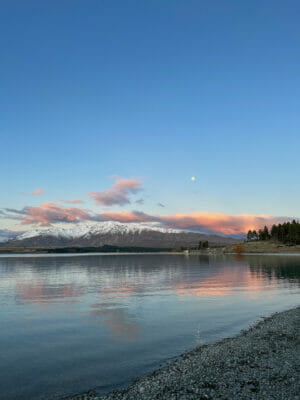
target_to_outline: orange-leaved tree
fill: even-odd
[[[245,248],[244,246],[240,244],[235,244],[237,245],[234,245],[232,250],[233,250],[234,253],[240,254],[245,252]]]

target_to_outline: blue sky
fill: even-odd
[[[108,211],[119,212],[137,210],[147,214],[169,216],[178,213],[217,213],[229,215],[244,214],[299,217],[299,149],[300,29],[299,22],[300,4],[296,1],[205,1],[179,0],[165,1],[63,0],[57,1],[1,1],[0,25],[1,61],[0,121],[1,149],[0,165],[2,186],[0,208],[12,207],[18,210],[61,199],[84,199],[86,208],[96,213],[107,212],[109,208],[95,203],[86,193],[109,190],[118,177],[142,182],[143,191],[130,194],[129,203],[113,204]],[[0,228],[20,229],[19,221],[5,217],[0,220]],[[30,195],[38,187],[45,192],[38,196]],[[134,203],[139,198],[144,198],[144,204]]]

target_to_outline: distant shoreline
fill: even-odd
[[[82,254],[119,254],[132,254],[137,253],[141,254],[154,253],[160,254],[164,253],[194,255],[208,255],[241,254],[245,255],[256,254],[264,254],[268,255],[281,254],[296,254],[294,255],[300,254],[300,245],[287,245],[280,242],[268,241],[255,241],[251,242],[242,242],[239,244],[222,247],[221,246],[198,250],[194,249],[185,250],[181,250],[169,247],[165,248],[134,246],[122,246],[106,245],[98,247],[90,246],[35,247],[0,247],[0,255],[9,255],[18,254],[22,255],[31,254],[63,254],[67,255]],[[237,251],[237,246],[239,246],[239,251]]]
[[[160,252],[99,252],[77,253],[23,253],[0,253],[0,258],[11,257],[11,258],[24,257],[69,257],[92,256],[108,256],[137,255],[183,255],[183,252],[167,252],[164,251]]]
[[[243,249],[242,254],[250,254],[252,253],[261,254],[267,253],[274,254],[288,253],[286,254],[300,253],[300,245],[288,245],[281,242],[271,241],[270,239],[265,241],[256,241],[244,242],[240,244],[241,248]],[[227,246],[224,251],[224,253],[231,253],[229,252],[235,253],[235,246]]]
[[[172,248],[159,248],[153,247],[131,246],[121,246],[105,245],[100,247],[90,246],[55,247],[0,247],[0,255],[3,254],[76,254],[99,253],[103,254],[110,253],[152,253],[173,252]]]
[[[139,400],[162,399],[166,400],[179,399],[185,399],[192,400],[205,399],[209,400],[226,398],[237,399],[292,400],[297,399],[300,391],[300,376],[299,363],[300,343],[299,339],[300,321],[300,307],[274,314],[232,338],[228,338],[216,343],[202,346],[183,354],[179,359],[167,366],[137,380],[125,390],[115,391],[103,396],[98,396],[90,392],[79,395],[63,398],[67,400]]]

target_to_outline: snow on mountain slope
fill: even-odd
[[[12,231],[4,229],[0,229],[0,243],[8,241],[9,239],[13,239],[20,235],[20,234],[24,232],[22,232]]]
[[[147,231],[153,231],[165,233],[181,233],[185,231],[175,229],[158,227],[155,223],[147,223],[149,224],[141,223],[123,223],[111,221],[104,221],[106,222],[84,223],[72,224],[72,226],[65,228],[66,227],[53,226],[45,228],[34,229],[21,234],[16,238],[19,240],[27,239],[39,236],[50,236],[68,239],[73,239],[82,237],[87,238],[91,236],[105,234],[114,234],[118,235],[133,234],[138,234]]]

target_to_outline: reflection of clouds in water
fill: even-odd
[[[248,293],[247,296],[248,299],[256,300],[262,298],[264,299],[269,298],[274,298],[276,295],[276,293],[272,292],[274,293],[270,292],[268,293],[261,291],[262,292],[258,292]]]
[[[195,297],[204,296],[223,296],[231,294],[237,291],[250,292],[250,293],[257,292],[265,292],[268,288],[268,282],[259,278],[251,273],[248,268],[236,268],[232,267],[225,270],[216,271],[209,276],[198,281],[191,281],[188,286],[186,281],[176,284],[176,294],[181,297],[191,296]]]
[[[0,313],[4,336],[3,371],[5,375],[9,351],[13,354],[23,372],[18,383],[25,387],[31,378],[30,368],[22,368],[22,362],[32,368],[39,364],[45,367],[45,381],[48,386],[47,374],[51,368],[58,369],[53,357],[57,358],[62,368],[71,372],[76,380],[78,376],[88,379],[94,374],[99,375],[95,368],[105,377],[112,371],[110,384],[122,380],[129,370],[139,368],[141,358],[146,359],[146,368],[155,360],[172,357],[172,353],[183,350],[189,344],[201,344],[230,335],[261,315],[275,311],[277,307],[288,308],[298,298],[287,295],[287,290],[281,290],[295,275],[279,269],[272,269],[269,280],[267,267],[257,269],[256,265],[268,259],[263,256],[249,268],[249,258],[237,260],[233,257],[207,257],[167,255],[133,256],[102,256],[47,258],[31,261],[20,259],[11,263],[0,258]],[[246,296],[265,296],[267,292],[278,294],[277,298],[250,300]],[[265,291],[259,291],[263,286],[273,289]],[[293,287],[296,295],[298,286],[296,282]],[[54,383],[54,390],[58,389],[56,379]],[[76,305],[63,303],[76,301]],[[64,381],[60,387],[65,387]]]
[[[127,287],[115,286],[111,288],[105,288],[101,289],[100,294],[101,295],[105,297],[114,298],[126,298],[132,296],[136,296],[137,294],[138,293],[142,291],[138,286]]]
[[[101,309],[103,319],[112,332],[122,332],[129,337],[135,333],[133,318],[121,307],[129,307],[136,302],[136,297],[158,296],[176,296],[180,300],[231,295],[242,292],[251,298],[258,298],[262,292],[266,296],[270,296],[274,282],[280,282],[281,286],[290,286],[292,281],[299,279],[298,261],[293,261],[294,257],[257,257],[253,256],[238,258],[227,256],[208,257],[210,256],[189,257],[164,255],[135,255],[115,256],[64,257],[44,258],[0,259],[0,288],[2,292],[2,300],[0,292],[0,302],[5,301],[5,295],[15,292],[17,302],[31,304],[52,304],[71,303],[79,301],[80,296],[87,295],[88,302],[100,304],[115,299],[122,311],[109,311],[105,318]],[[94,306],[92,306],[92,315],[96,316]],[[86,313],[91,312],[89,304]]]
[[[16,300],[17,304],[32,304],[47,305],[59,303],[64,304],[73,303],[79,300],[74,299],[84,295],[84,289],[71,284],[68,285],[64,284],[65,285],[50,286],[49,283],[44,281],[45,280],[41,280],[34,283],[24,282],[18,282],[15,287],[16,295]]]
[[[194,288],[189,288],[184,286],[182,287],[178,286],[176,290],[176,294],[180,297],[185,297],[192,296],[196,297],[203,296],[220,296],[230,294],[230,289],[214,288],[209,287],[205,288],[198,287]]]
[[[15,259],[0,259],[0,277],[3,270],[5,279],[9,285],[13,278],[18,280],[31,282],[38,279],[42,276],[50,285],[71,284],[86,286],[97,286],[99,291],[112,290],[120,288],[132,288],[133,292],[142,292],[146,287],[155,289],[160,287],[162,283],[174,278],[180,271],[182,267],[182,263],[177,260],[178,268],[176,264],[166,263],[163,256],[136,256],[100,256],[51,258],[25,258],[21,260]],[[147,257],[147,264],[145,269],[145,257]]]
[[[158,295],[170,295],[175,294],[182,298],[186,296],[218,296],[227,295],[238,289],[250,292],[259,292],[266,289],[268,279],[283,278],[295,278],[295,274],[288,275],[289,260],[276,257],[266,259],[266,265],[262,265],[262,257],[243,257],[237,259],[233,257],[213,257],[203,256],[190,258],[166,256],[103,256],[36,259],[32,258],[22,259],[22,263],[17,259],[4,259],[0,260],[1,269],[5,271],[1,284],[1,288],[12,286],[11,274],[19,283],[16,288],[18,297],[27,301],[49,303],[53,300],[64,299],[70,299],[81,296],[88,289],[104,298],[126,298]],[[272,268],[272,260],[275,266]]]
[[[120,339],[128,341],[135,341],[139,335],[140,328],[137,323],[135,319],[129,314],[126,308],[116,307],[117,304],[111,305],[115,303],[96,303],[91,306],[92,309],[89,316],[100,318],[101,323],[105,325],[113,335]]]

